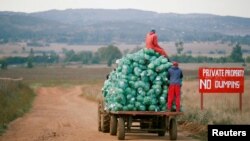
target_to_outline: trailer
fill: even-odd
[[[102,101],[100,101],[98,105],[98,130],[105,133],[110,133],[110,135],[117,135],[119,141],[120,140],[124,140],[127,133],[155,133],[159,135],[157,136],[164,136],[167,131],[169,132],[169,139],[172,140],[176,140],[177,138],[177,122],[176,117],[181,115],[184,113],[182,112],[170,112],[148,111],[109,111],[104,109],[104,105]]]

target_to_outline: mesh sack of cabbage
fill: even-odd
[[[167,97],[168,89],[167,82],[168,84],[167,75],[167,70],[173,65],[166,58],[157,53],[153,50],[149,49],[142,49],[132,54],[128,54],[119,60],[119,63],[116,69],[111,72],[108,79],[104,83],[102,90],[105,101],[105,108],[112,111],[166,111]]]

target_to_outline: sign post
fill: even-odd
[[[242,95],[244,91],[244,68],[199,68],[199,91],[201,95],[201,110],[203,110],[203,94],[206,93],[239,93],[239,107],[241,112],[242,110]]]
[[[239,96],[239,103],[240,111],[242,111],[242,93],[240,93]]]
[[[203,93],[201,93],[201,110],[203,110]]]

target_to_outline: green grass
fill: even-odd
[[[25,85],[21,83],[17,83],[19,84],[12,85],[8,85],[3,88],[0,89],[0,136],[7,128],[9,123],[15,119],[21,116],[31,108],[32,102],[35,96],[35,95],[32,89],[26,85]],[[0,85],[3,86],[2,82]],[[12,83],[16,83],[18,82],[14,82]]]

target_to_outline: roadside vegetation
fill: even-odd
[[[33,91],[29,86],[24,84],[21,82],[11,82],[11,80],[6,81],[0,80],[0,88],[1,86],[0,93],[0,135],[8,128],[8,124],[15,119],[22,116],[31,108],[32,102],[35,96],[34,92]]]

